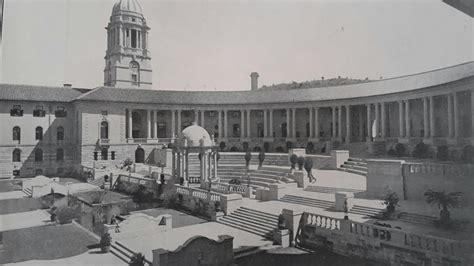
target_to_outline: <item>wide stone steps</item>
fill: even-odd
[[[133,256],[135,255],[135,253],[124,245],[116,241],[112,243],[111,247],[110,252],[123,261],[128,264]],[[152,265],[152,262],[145,258],[145,265]]]
[[[348,172],[360,175],[367,176],[367,164],[365,160],[360,158],[349,158],[348,161],[344,162],[344,163],[339,170]]]
[[[100,177],[96,179],[95,179],[88,183],[99,187],[103,187],[105,182],[105,178],[103,176],[101,177]]]
[[[251,209],[244,207],[242,207],[237,210],[231,214],[223,217],[218,220],[219,223],[229,226],[251,233],[255,234],[264,238],[271,239],[273,238],[273,230],[277,228],[278,216],[271,214]]]
[[[331,208],[334,206],[334,202],[330,201],[316,199],[297,196],[291,195],[284,195],[280,200],[280,201],[301,205],[326,209]]]
[[[382,209],[364,206],[358,205],[354,205],[349,211],[350,213],[362,215],[370,217],[378,217],[376,218],[382,217],[382,215],[385,210],[386,209]]]
[[[403,212],[398,215],[398,219],[405,222],[421,224],[428,225],[433,225],[435,220],[439,219],[436,217],[424,215],[409,213]]]
[[[346,192],[355,193],[363,192],[365,191],[361,190],[346,188],[338,188],[332,187],[314,186],[307,186],[309,187],[305,188],[305,191],[316,192],[321,193],[334,194],[338,192]]]

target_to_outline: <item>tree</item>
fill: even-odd
[[[296,154],[292,154],[289,159],[290,160],[291,168],[292,169],[294,170],[297,162],[298,156]]]
[[[397,157],[401,157],[405,155],[405,146],[401,143],[397,143],[395,146],[395,150]]]
[[[144,266],[145,261],[145,257],[142,253],[138,252],[140,253],[134,253],[129,263],[130,266]]]
[[[439,223],[443,226],[449,226],[450,222],[450,213],[448,208],[455,208],[459,207],[460,202],[460,198],[462,194],[461,192],[455,192],[447,193],[444,191],[439,192],[431,190],[427,190],[424,194],[426,198],[427,203],[433,205],[437,205],[440,210],[440,218]]]
[[[387,211],[387,214],[391,214],[395,212],[395,206],[398,206],[399,198],[396,192],[391,191],[389,190],[384,197],[384,202],[382,203],[388,207],[386,207]]]

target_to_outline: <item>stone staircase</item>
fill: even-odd
[[[30,188],[23,188],[22,191],[24,193],[29,197],[32,197],[32,189]]]
[[[251,209],[245,207],[241,207],[229,215],[223,217],[218,220],[218,224],[219,223],[242,230],[247,232],[252,233],[267,239],[273,239],[273,230],[277,228],[278,220],[278,216],[276,215],[263,212]]]
[[[352,173],[357,174],[364,176],[367,176],[367,163],[364,159],[358,158],[350,158],[337,170],[339,170]]]
[[[338,192],[348,192],[355,193],[366,192],[362,190],[361,190],[346,188],[327,187],[321,186],[315,186],[309,185],[306,189],[305,187],[305,191],[316,192],[321,193],[334,194]]]
[[[89,184],[94,185],[99,187],[103,187],[105,182],[104,176],[102,176],[98,178],[93,180],[90,182],[89,183]]]
[[[354,205],[349,211],[349,213],[357,214],[370,217],[378,218],[382,217],[383,213],[386,210],[383,208],[376,208],[358,205]]]
[[[128,262],[129,264],[131,259],[136,253],[131,250],[124,245],[117,241],[116,241],[112,243],[111,247],[110,252],[121,260],[128,264]],[[146,257],[145,259],[145,264],[152,265],[152,261],[151,263]]]

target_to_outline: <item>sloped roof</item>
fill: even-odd
[[[108,87],[100,87],[77,98],[77,100],[142,103],[165,104],[246,104],[300,102],[332,100],[365,97],[410,91],[448,83],[474,76],[474,61],[462,64],[437,70],[406,76],[351,85],[301,89],[295,90],[268,90],[246,91],[182,91],[129,89]]]
[[[54,87],[42,86],[26,85],[0,84],[0,100],[12,100],[35,101],[60,102],[69,102],[81,95],[83,93],[84,89],[77,89],[62,87]]]

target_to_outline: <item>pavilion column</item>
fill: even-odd
[[[406,100],[405,103],[405,125],[406,133],[405,133],[407,138],[409,138],[411,137],[411,133],[410,116],[410,104],[409,100]]]
[[[151,137],[151,110],[147,110],[147,139],[150,139]]]
[[[251,138],[251,129],[250,124],[251,110],[248,110],[246,111],[247,115],[247,138]]]
[[[201,122],[200,126],[204,128],[205,128],[205,111],[203,110],[200,111],[201,115]]]
[[[273,137],[273,109],[269,109],[269,128],[268,133],[269,137]],[[474,136],[474,133],[473,134]]]
[[[346,142],[350,142],[351,140],[351,121],[350,106],[348,105],[347,104],[345,108],[346,110]]]
[[[386,116],[387,118],[386,110],[386,106],[385,102],[382,102],[381,105],[381,131],[382,129],[381,136],[383,138],[385,138],[387,133],[386,122]]]
[[[314,137],[317,139],[319,139],[320,136],[319,131],[319,107],[315,107],[314,112]]]
[[[189,186],[189,168],[188,153],[186,150],[185,155],[185,178],[187,181]]]
[[[424,136],[422,137],[427,138],[430,136],[429,131],[429,116],[428,103],[428,99],[429,98],[425,97],[423,99],[423,118]]]
[[[217,171],[218,164],[217,163],[217,154],[215,151],[213,154],[213,160],[214,166],[213,171],[214,169],[214,178],[215,180],[218,176]]]
[[[264,120],[264,136],[265,138],[268,137],[268,131],[267,122],[268,124],[267,117],[267,110],[265,109],[263,110]]]
[[[155,110],[153,113],[154,113],[153,118],[154,116],[153,123],[153,128],[154,134],[153,132],[153,136],[156,140],[158,137],[158,111]]]
[[[198,123],[199,121],[198,122],[199,118],[199,111],[197,110],[193,110],[194,116],[194,121],[196,124],[200,124]]]
[[[171,138],[175,138],[176,134],[176,130],[175,113],[176,111],[175,110],[171,110]]]
[[[176,155],[176,168],[178,176],[178,178],[181,178],[182,176],[182,156],[181,152],[178,152]]]
[[[181,131],[182,129],[181,121],[182,123],[181,118],[181,114],[182,110],[178,110],[177,113],[178,118],[177,119],[177,129],[178,135]]]
[[[436,136],[435,127],[434,108],[434,97],[432,96],[430,96],[429,101],[429,117],[430,135],[428,136],[433,137],[435,137]]]
[[[241,110],[241,129],[240,134],[241,132],[240,136],[241,138],[245,138],[245,110]]]
[[[447,105],[448,111],[448,137],[450,138],[454,136],[453,131],[453,124],[452,120],[453,110],[452,105],[451,94],[449,94],[447,95],[448,107]]]
[[[330,137],[336,137],[336,128],[337,130],[336,125],[336,107],[333,106],[332,109],[332,136]]]
[[[380,116],[379,107],[379,103],[375,103],[374,105],[375,111],[375,120],[376,136],[373,136],[376,138],[380,136],[379,131],[380,133]]]
[[[338,106],[337,109],[337,136],[338,138],[342,138],[342,106]]]
[[[226,110],[222,111],[224,112],[224,131],[223,129],[224,138],[227,138],[228,136],[228,122],[227,115],[228,111]]]
[[[290,109],[286,109],[286,122],[287,126],[286,128],[287,138],[288,138],[292,137],[290,135]]]
[[[223,138],[222,131],[222,110],[218,110],[218,138],[221,139]]]
[[[399,136],[400,138],[404,137],[404,103],[403,101],[399,101],[398,103],[399,107]]]
[[[312,108],[308,108],[309,116],[309,133],[308,131],[309,135],[306,137],[310,138],[313,138],[314,137],[313,132],[313,108],[311,107]]]
[[[358,131],[359,141],[363,141],[363,115],[362,108],[359,107],[358,110],[358,121],[359,119],[358,126]]]
[[[367,141],[371,141],[372,137],[371,126],[371,105],[370,103],[366,105],[367,109]]]
[[[459,129],[459,119],[458,100],[458,96],[456,92],[454,92],[452,93],[453,101],[453,108],[454,126],[454,137],[457,138],[458,138],[460,134]]]
[[[132,115],[133,111],[134,110],[130,109],[128,111],[129,116],[128,114],[128,138],[131,139],[133,138],[133,122]]]
[[[291,121],[292,127],[292,136],[290,137],[295,138],[296,138],[296,108],[292,108],[292,123]]]

